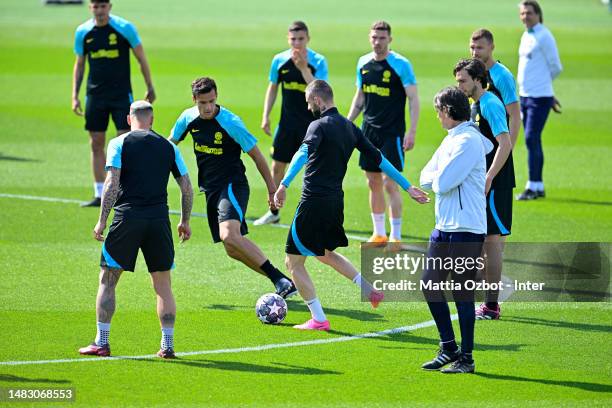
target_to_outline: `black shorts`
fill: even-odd
[[[512,189],[491,189],[487,197],[487,205],[486,209],[487,215],[487,235],[500,235],[505,236],[511,234],[512,220],[513,193]]]
[[[324,256],[326,250],[332,251],[339,247],[348,247],[348,241],[343,228],[344,215],[343,210],[343,198],[307,198],[301,200],[296,211],[286,242],[286,254],[313,256]]]
[[[272,159],[279,162],[286,163],[290,163],[293,156],[297,151],[301,145],[304,139],[308,126],[291,129],[286,129],[279,125],[275,133],[272,149]]]
[[[402,134],[395,136],[381,134],[372,128],[370,127],[364,127],[364,134],[376,148],[378,148],[391,164],[399,171],[403,171],[404,165],[403,136]],[[361,154],[360,153],[359,164],[362,170],[369,172],[381,172],[380,167],[375,162]]]
[[[86,97],[85,118],[85,129],[89,131],[100,132],[104,132],[108,129],[109,116],[110,114],[117,130],[129,130],[130,128],[127,122],[127,117],[129,113],[129,108],[133,98],[131,92],[124,95],[111,97],[102,95],[89,95]]]
[[[174,247],[169,217],[152,219],[138,218],[130,218],[124,219],[115,217],[110,227],[105,241],[103,245],[100,266],[111,268],[117,268],[129,271],[134,271],[139,248],[143,253],[149,272],[167,271],[174,268]]]
[[[210,231],[214,242],[217,243],[222,241],[219,234],[219,224],[225,221],[232,220],[236,220],[241,222],[241,234],[244,235],[248,234],[248,230],[245,218],[250,192],[248,184],[233,184],[231,183],[223,188],[205,193],[207,209],[206,210]]]

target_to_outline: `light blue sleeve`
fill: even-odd
[[[322,56],[320,56],[320,60],[318,65],[316,69],[314,77],[321,80],[328,81],[328,67],[326,58]]]
[[[361,88],[362,86],[362,80],[361,69],[365,64],[366,63],[362,62],[363,57],[358,60],[358,61],[356,69],[356,86],[357,88]]]
[[[272,61],[269,74],[269,81],[275,84],[278,83],[278,77],[279,61],[278,56],[275,56]]]
[[[288,188],[293,180],[296,176],[301,170],[304,166],[308,159],[308,148],[307,144],[303,143],[298,150],[294,155],[292,159],[286,174],[281,183],[283,185]]]
[[[74,51],[76,55],[80,56],[84,56],[84,39],[87,33],[92,30],[93,24],[89,21],[83,24],[76,28],[75,36]]]
[[[494,86],[500,91],[504,105],[509,105],[518,101],[518,98],[516,90],[516,85],[512,74],[501,66],[491,69],[490,73],[494,83]]]
[[[188,174],[188,171],[183,158],[177,146],[172,143],[171,143],[174,149],[175,155],[175,164],[181,176]]]
[[[493,94],[487,93],[487,99],[481,103],[481,112],[483,116],[488,122],[494,137],[496,137],[503,133],[509,133],[506,118],[506,111],[501,101],[495,96]]]
[[[239,144],[244,152],[247,153],[257,144],[257,139],[248,131],[240,118],[225,108],[221,108],[221,111],[216,119],[219,123],[226,131],[230,137]]]
[[[382,171],[388,176],[392,178],[404,191],[411,187],[411,183],[389,162],[383,154],[381,154],[381,162],[379,166]]]
[[[172,141],[179,142],[184,139],[185,136],[189,129],[189,125],[193,120],[199,116],[199,111],[198,113],[197,107],[193,107],[184,111],[179,117],[170,132],[170,137]]]
[[[394,54],[390,54],[387,60],[391,66],[400,78],[403,86],[405,87],[417,84],[415,75],[411,64],[408,59]]]
[[[141,44],[141,41],[135,26],[130,22],[126,20],[116,16],[111,16],[110,21],[110,25],[124,37],[126,38],[132,48],[134,48]]]
[[[106,163],[105,170],[108,171],[112,167],[116,168],[121,169],[122,165],[121,157],[122,155],[122,147],[125,139],[125,135],[124,135],[113,138],[109,143],[107,149]]]

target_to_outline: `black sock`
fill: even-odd
[[[463,353],[471,355],[474,345],[475,312],[475,306],[474,302],[460,301],[455,302],[459,317],[459,323],[461,334],[461,349]]]
[[[497,310],[498,306],[498,302],[486,302],[486,307],[493,310]]]
[[[468,363],[473,363],[473,360],[472,353],[462,353],[465,358],[465,361],[466,359]]]
[[[273,215],[278,215],[279,211],[279,209],[272,209],[270,210]]]
[[[269,260],[266,260],[260,267],[262,270],[275,285],[279,280],[284,279],[282,278],[288,279],[283,273],[272,265]]]
[[[453,353],[459,350],[455,340],[452,340],[447,342],[441,343],[442,350],[445,352],[448,352]]]

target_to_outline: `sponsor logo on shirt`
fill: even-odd
[[[364,84],[362,88],[363,92],[366,93],[370,93],[378,95],[384,97],[389,97],[390,95],[390,88],[386,87],[381,87],[373,84],[371,85],[366,85]]]
[[[223,153],[223,148],[218,148],[210,147],[205,145],[201,145],[195,142],[194,146],[194,150],[202,153],[214,155],[222,155]]]
[[[305,92],[306,87],[307,85],[293,81],[291,82],[285,82],[287,81],[283,82],[283,89],[296,91]]]
[[[90,54],[92,59],[106,58],[113,59],[118,58],[119,56],[119,50],[117,49],[109,49],[111,50],[104,49],[100,49],[100,50],[93,52]]]

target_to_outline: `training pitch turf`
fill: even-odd
[[[450,376],[420,371],[420,364],[434,355],[437,335],[426,305],[419,303],[387,303],[375,310],[360,301],[356,286],[312,260],[307,263],[332,324],[331,333],[300,333],[290,327],[307,319],[308,311],[301,301],[289,300],[289,315],[281,327],[263,326],[254,315],[255,299],[272,289],[267,281],[225,257],[222,246],[212,245],[205,218],[193,217],[193,240],[178,246],[173,283],[177,302],[176,347],[178,352],[195,352],[171,362],[149,357],[160,347],[154,292],[141,259],[134,274],[125,273],[119,284],[111,337],[113,355],[139,359],[82,359],[75,350],[91,341],[95,332],[95,301],[100,245],[91,237],[98,211],[79,208],[77,201],[91,198],[89,150],[82,120],[70,112],[73,30],[89,16],[85,6],[45,7],[36,1],[3,0],[0,4],[0,356],[0,388],[74,388],[77,405],[142,406],[424,406],[526,406],[612,405],[611,309],[608,303],[505,303],[502,321],[476,323],[476,376]],[[485,26],[496,34],[496,56],[516,74],[518,44],[522,30],[515,1],[362,2],[361,1],[290,3],[116,0],[113,12],[136,23],[150,62],[157,93],[155,130],[166,135],[181,111],[191,105],[190,83],[196,76],[211,75],[219,84],[219,102],[241,116],[267,153],[272,140],[258,130],[271,57],[286,48],[285,29],[292,20],[302,18],[311,26],[311,47],[327,56],[339,110],[346,114],[354,91],[355,64],[359,56],[369,52],[368,27],[376,19],[388,19],[393,27],[393,48],[411,59],[417,76],[422,109],[415,150],[407,154],[407,177],[413,182],[443,136],[430,101],[437,90],[454,82],[451,73],[455,61],[468,55],[468,37],[473,30]],[[547,24],[556,37],[565,70],[554,85],[564,113],[551,116],[544,131],[546,200],[515,204],[512,242],[612,241],[612,176],[609,161],[612,156],[612,29],[609,12],[600,2],[550,1],[542,2]],[[346,196],[345,229],[351,234],[350,247],[339,251],[359,265],[359,242],[371,233],[366,185],[354,155],[344,186]],[[433,207],[406,202],[403,216],[407,240],[425,241],[433,225]],[[275,265],[283,265],[286,228],[252,227],[249,237],[259,244]],[[266,189],[250,160],[245,156],[252,194],[247,215],[251,220],[266,211]],[[514,154],[519,188],[526,180],[525,145],[521,135]],[[292,188],[282,222],[289,225],[298,196],[299,181]],[[133,59],[132,68],[135,96],[144,95],[144,82]],[[193,176],[197,173],[189,141],[180,146]],[[170,208],[179,209],[178,188],[170,183]],[[204,213],[204,197],[197,195],[194,212]],[[272,120],[278,121],[279,98]]]

